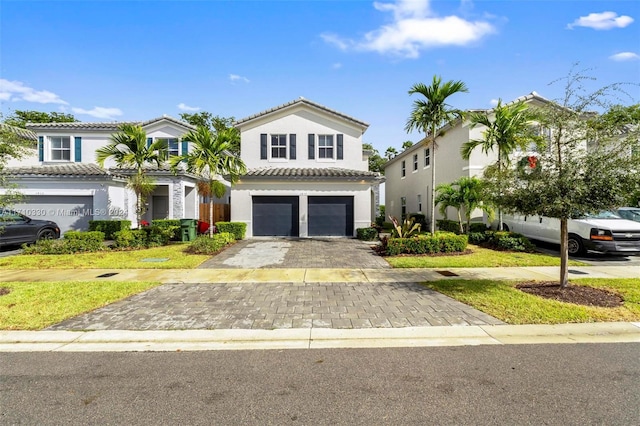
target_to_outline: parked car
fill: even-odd
[[[618,209],[617,209],[615,213],[616,213],[621,217],[625,219],[632,220],[638,222],[640,222],[640,208],[638,207],[622,207]]]
[[[42,239],[56,239],[60,237],[60,228],[55,222],[47,220],[40,220],[32,219],[22,214],[12,210],[4,209],[0,211],[0,246],[19,245],[25,243],[33,243]]]
[[[612,254],[635,255],[640,254],[640,223],[625,219],[612,212],[605,211],[594,215],[588,215],[582,218],[568,221],[568,250],[570,255],[584,254],[588,250]],[[515,216],[505,215],[503,221],[505,230],[520,233],[528,238],[556,244],[560,244],[560,219],[541,216]]]

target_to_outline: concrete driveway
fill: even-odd
[[[377,255],[372,249],[374,242],[364,242],[356,239],[342,238],[282,239],[260,239],[242,240],[218,255],[203,263],[199,268],[210,268],[221,269],[232,268],[245,269],[268,268],[332,268],[355,269],[368,269],[391,268],[383,257]]]

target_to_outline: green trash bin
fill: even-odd
[[[196,225],[197,221],[194,219],[181,219],[181,240],[184,242],[193,241],[196,237]]]

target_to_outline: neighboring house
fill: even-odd
[[[97,165],[95,150],[109,143],[111,135],[119,131],[120,122],[93,123],[71,122],[59,123],[27,124],[28,129],[36,136],[33,153],[20,161],[14,160],[9,162],[5,171],[11,181],[19,186],[18,190],[26,196],[22,203],[15,205],[15,209],[33,218],[53,220],[58,223],[62,232],[69,230],[87,230],[89,219],[129,219],[136,227],[135,194],[126,187],[126,179],[135,171],[117,168],[113,161],[106,161],[104,170]],[[197,177],[183,172],[174,175],[167,166],[157,167],[150,166],[145,172],[155,180],[156,188],[148,198],[148,209],[142,219],[150,222],[154,219],[175,218],[197,218],[198,212]],[[167,139],[170,155],[179,155],[188,150],[188,142],[181,139],[183,135],[194,128],[191,124],[166,116],[147,121],[132,123],[141,125],[146,132],[149,143],[156,139]]]
[[[378,185],[384,179],[380,174],[368,171],[368,154],[362,150],[362,136],[368,127],[367,123],[300,97],[293,101],[239,120],[236,124],[241,133],[241,157],[249,171],[231,188],[231,220],[247,223],[247,237],[262,236],[286,236],[299,237],[326,236],[354,236],[357,228],[370,226],[378,209]]]
[[[385,211],[389,222],[389,216],[400,218],[412,213],[429,214],[430,202],[431,169],[433,149],[430,142],[425,138],[391,159],[384,165],[386,182]],[[497,161],[497,150],[486,154],[477,146],[468,160],[463,159],[460,152],[463,144],[470,140],[483,138],[484,126],[472,128],[468,120],[457,120],[450,126],[445,126],[443,136],[437,138],[435,186],[451,183],[462,177],[481,177],[485,167]],[[540,106],[550,102],[533,91],[531,94],[518,98],[513,102],[524,101],[532,106]],[[444,218],[436,205],[436,220]],[[449,218],[456,218],[455,210],[450,207]],[[482,217],[482,212],[478,210],[471,217]],[[492,112],[488,110],[473,110],[479,112]]]

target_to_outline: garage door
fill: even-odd
[[[298,197],[277,196],[252,196],[253,204],[253,212],[252,219],[254,236],[299,236],[299,201]]]
[[[338,197],[319,196],[317,197],[309,197],[308,202],[309,236],[353,236],[354,219],[353,208],[353,197],[346,196]]]
[[[14,208],[18,211],[34,219],[51,220],[57,223],[61,230],[61,234],[69,230],[88,230],[89,222],[93,217],[93,196],[26,196],[20,204],[15,204]]]

